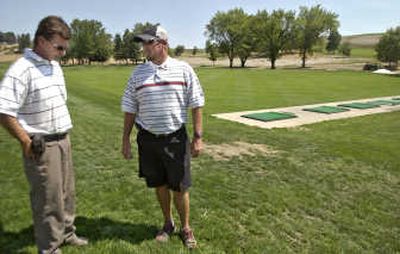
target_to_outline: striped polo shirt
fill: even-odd
[[[58,62],[45,60],[30,49],[26,49],[23,56],[19,59],[9,68],[0,84],[0,113],[16,117],[23,129],[29,134],[34,134],[38,133],[45,134],[51,134],[67,132],[72,126],[69,112],[66,105],[67,97],[63,72]]]
[[[179,129],[187,120],[187,114],[188,108],[196,108],[204,106],[204,94],[198,78],[191,66],[184,62],[170,57],[168,57],[164,63],[160,65],[155,64],[150,61],[137,67],[133,72],[128,82],[124,93],[122,97],[122,111],[136,114],[135,122],[148,131],[154,134],[169,134]]]

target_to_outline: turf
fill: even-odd
[[[374,101],[370,101],[366,103],[368,104],[380,106],[383,105],[389,105],[391,106],[400,105],[400,101],[392,100],[378,100]]]
[[[354,102],[356,103],[339,104],[338,106],[351,108],[358,109],[367,109],[379,107],[379,105],[366,103],[360,103]]]
[[[241,117],[257,120],[265,122],[281,120],[289,119],[297,117],[295,114],[282,112],[260,112],[262,113],[257,113],[242,115]]]
[[[349,109],[337,107],[331,106],[318,106],[320,107],[308,108],[303,109],[304,111],[308,111],[312,112],[328,114],[339,113],[349,111]]]
[[[236,157],[226,161],[217,161],[206,155],[193,160],[192,170],[193,184],[191,191],[191,221],[200,246],[194,253],[400,253],[400,164],[399,160],[400,142],[400,112],[394,112],[319,123],[299,128],[267,130],[213,118],[212,113],[231,112],[398,95],[400,91],[400,79],[360,72],[335,72],[294,70],[216,69],[197,69],[207,98],[204,110],[204,141],[216,145],[239,141],[267,145],[279,153],[275,156]],[[152,238],[162,222],[161,213],[154,195],[137,176],[137,156],[135,145],[133,161],[124,161],[120,153],[123,114],[120,111],[120,98],[131,71],[131,66],[64,67],[68,86],[69,106],[74,125],[71,136],[76,177],[77,199],[77,232],[92,239],[90,245],[84,248],[62,247],[63,253],[69,254],[128,253],[186,253],[176,235],[165,245],[157,245]],[[0,253],[37,253],[32,238],[32,223],[28,197],[29,190],[22,168],[19,144],[1,129],[0,136]],[[0,76],[7,67],[0,65]]]

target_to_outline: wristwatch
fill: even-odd
[[[193,138],[199,138],[197,139],[202,138],[202,132],[194,132],[193,136],[195,137]]]

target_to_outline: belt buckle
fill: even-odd
[[[155,134],[156,138],[163,138],[167,136],[169,134]]]

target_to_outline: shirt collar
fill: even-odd
[[[39,63],[44,63],[48,64],[52,61],[45,59],[33,51],[32,49],[26,48],[24,51],[24,57],[28,59],[31,59]]]
[[[172,60],[170,56],[168,56],[164,62],[162,64],[158,65],[152,62],[151,62],[154,67],[157,68],[163,69],[167,69],[169,68],[171,64],[171,60]]]

